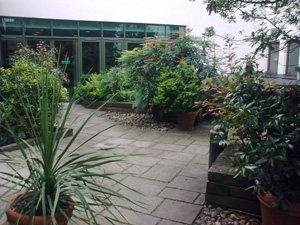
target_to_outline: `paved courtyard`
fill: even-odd
[[[76,141],[78,145],[92,135],[99,131],[112,125],[116,125],[102,133],[83,147],[81,147],[81,151],[88,151],[91,149],[98,149],[102,147],[115,147],[110,153],[129,154],[139,154],[135,156],[124,157],[124,161],[111,164],[105,168],[106,172],[123,172],[123,174],[116,175],[115,178],[124,184],[136,190],[140,191],[143,195],[131,191],[112,181],[104,181],[105,184],[123,194],[127,197],[135,201],[139,201],[146,204],[144,208],[136,206],[132,204],[116,201],[119,204],[126,207],[120,209],[122,214],[130,224],[137,225],[174,225],[191,224],[201,209],[204,199],[206,184],[208,162],[209,132],[212,126],[208,122],[204,122],[200,125],[190,132],[185,132],[175,129],[167,132],[151,130],[144,130],[137,128],[118,124],[102,116],[103,112],[97,112],[84,129]],[[76,120],[72,127],[76,130],[85,118],[87,118],[93,110],[87,109],[80,105],[75,105],[70,117],[70,121]],[[5,223],[6,219],[4,215],[0,220],[0,224]],[[4,208],[5,203],[0,201],[0,210]],[[109,223],[99,220],[99,224],[104,225]],[[75,221],[71,224],[82,224],[78,221]],[[67,138],[63,141],[66,143],[70,138]],[[1,170],[5,169],[1,164]]]

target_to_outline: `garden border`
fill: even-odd
[[[0,151],[14,151],[18,149],[18,145],[15,143],[11,143],[13,144],[5,145],[0,147]],[[69,128],[65,136],[63,137],[67,138],[65,137],[69,137],[73,136],[73,129],[71,128]],[[27,139],[26,141],[28,144],[33,146],[34,144],[34,140],[32,139]],[[64,132],[66,129],[68,128],[64,128]]]

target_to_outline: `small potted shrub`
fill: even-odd
[[[221,107],[222,117],[219,121],[226,129],[229,139],[226,141],[236,145],[238,149],[233,158],[236,176],[242,175],[254,182],[252,188],[257,192],[261,205],[263,225],[300,224],[300,90],[299,85],[295,85],[277,86],[273,83],[268,83],[255,75],[250,76],[246,75],[237,75],[228,85],[227,94]]]
[[[78,146],[73,146],[77,137],[95,112],[85,119],[67,143],[61,143],[68,130],[64,129],[75,98],[70,99],[67,108],[60,112],[59,107],[61,102],[60,91],[62,87],[63,77],[58,71],[54,74],[45,68],[44,62],[37,62],[33,60],[30,65],[39,68],[40,73],[34,87],[38,109],[38,114],[29,106],[30,102],[26,94],[26,89],[19,88],[16,92],[16,101],[18,101],[30,124],[29,130],[34,140],[34,146],[30,145],[17,134],[10,123],[4,123],[3,127],[13,136],[19,148],[19,152],[1,152],[1,163],[5,163],[12,171],[1,171],[1,184],[8,189],[0,194],[0,198],[16,193],[15,197],[8,202],[7,206],[0,214],[0,219],[6,212],[9,223],[22,225],[35,224],[53,224],[66,225],[71,218],[73,211],[79,212],[75,216],[86,224],[97,224],[96,216],[99,216],[99,208],[107,213],[103,218],[111,223],[118,220],[117,216],[112,213],[115,207],[109,197],[114,197],[123,199],[127,198],[102,184],[99,180],[108,179],[115,181],[111,173],[101,172],[100,168],[104,165],[118,161],[124,156],[107,154],[108,149],[104,150],[106,154],[100,149],[83,152],[79,149],[102,131],[93,135]],[[17,117],[21,116],[17,110],[12,111]],[[7,98],[3,98],[5,102],[9,103]]]
[[[196,117],[199,112],[199,109],[194,107],[195,102],[198,102],[199,98],[200,87],[198,78],[196,76],[196,72],[193,65],[189,65],[183,60],[173,69],[168,67],[164,69],[158,79],[158,83],[157,90],[154,97],[153,102],[161,108],[164,113],[174,112],[177,114],[178,124],[180,130],[191,130],[193,127],[194,121]]]

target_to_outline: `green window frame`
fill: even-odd
[[[78,37],[78,22],[76,21],[58,20],[54,20],[53,23],[53,36],[57,36],[74,37]]]
[[[89,22],[85,21],[83,22],[79,22],[79,31],[80,37],[101,37],[101,23],[99,22]]]
[[[125,27],[125,38],[144,38],[145,36],[145,25],[143,24],[126,24]]]
[[[34,19],[24,19],[24,31],[25,35],[42,36],[51,36],[51,22],[50,20]]]
[[[124,24],[122,23],[105,22],[104,24],[103,22],[103,37],[107,37],[122,38],[124,37]]]
[[[0,30],[1,34],[12,35],[22,35],[23,33],[23,28],[22,19],[16,18],[6,17],[2,17],[1,20],[0,26]]]

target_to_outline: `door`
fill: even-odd
[[[105,70],[117,65],[119,63],[115,60],[121,56],[123,50],[123,42],[121,41],[117,41],[104,41],[104,62],[104,66]]]
[[[90,74],[95,73],[99,73],[100,71],[100,42],[98,41],[82,41],[80,45],[82,54],[81,57],[81,61],[80,74],[82,74],[82,77],[80,78],[85,78],[89,76]]]
[[[66,76],[68,81],[65,85],[68,89],[72,89],[74,86],[79,80],[79,75],[78,77],[77,72],[76,65],[77,67],[76,57],[77,47],[76,49],[77,41],[73,40],[55,40],[54,46],[58,51],[59,55],[58,56],[59,61],[58,65],[60,69],[65,70]]]

